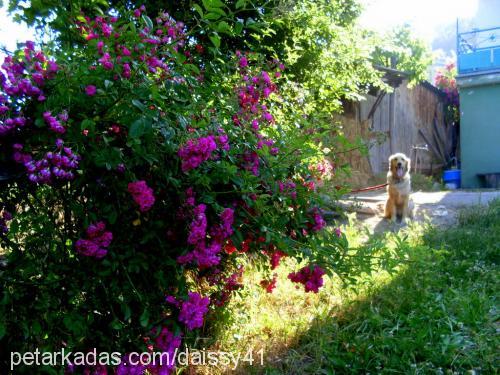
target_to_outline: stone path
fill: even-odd
[[[411,198],[413,202],[414,212],[414,219],[418,221],[423,221],[428,218],[435,224],[445,226],[452,225],[456,223],[458,211],[465,207],[476,205],[485,205],[495,199],[500,199],[500,190],[459,191],[421,192],[416,192],[412,193]],[[375,232],[385,231],[394,227],[394,225],[386,220],[382,218],[385,201],[388,194],[384,191],[377,191],[355,194],[345,197],[340,203],[345,207],[352,207],[357,213],[358,219],[361,221]]]

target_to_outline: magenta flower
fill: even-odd
[[[179,315],[179,321],[185,324],[189,330],[192,330],[203,326],[204,316],[208,310],[208,306],[210,302],[209,297],[202,297],[199,293],[189,292],[188,295],[189,295],[188,300],[183,302]]]
[[[181,168],[184,173],[188,171],[196,168],[212,156],[212,152],[217,149],[217,145],[216,140],[214,136],[205,137],[190,139],[179,149],[178,154],[182,161]]]
[[[107,255],[107,248],[110,244],[113,238],[112,232],[106,231],[105,223],[101,221],[94,224],[89,225],[86,231],[86,239],[80,239],[75,243],[75,247],[76,251],[82,255],[96,258],[100,259]]]
[[[155,198],[153,193],[153,189],[147,186],[146,182],[142,180],[138,181],[132,182],[128,184],[128,191],[132,196],[134,200],[139,206],[139,210],[142,212],[146,212],[151,209],[155,202]]]
[[[86,94],[89,96],[94,96],[96,93],[96,86],[92,85],[87,85],[85,89]]]
[[[242,68],[244,68],[248,66],[248,61],[246,57],[241,57],[239,61],[239,66]]]
[[[316,265],[312,266],[309,265],[304,267],[297,272],[288,274],[288,277],[292,282],[301,283],[304,285],[306,292],[312,292],[317,293],[320,287],[323,286],[323,275],[325,275],[325,271],[320,267]]]
[[[320,212],[317,209],[313,214],[314,226],[311,228],[315,231],[319,231],[325,227],[326,225],[326,223]]]

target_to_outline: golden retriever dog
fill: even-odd
[[[389,170],[387,174],[387,185],[388,198],[385,207],[385,213],[384,217],[393,221],[400,217],[402,222],[406,221],[410,215],[409,200],[411,191],[410,164],[410,160],[404,153],[397,153],[389,156]]]

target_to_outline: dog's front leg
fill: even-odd
[[[384,218],[389,219],[391,218],[391,214],[392,210],[391,211],[392,201],[390,197],[389,197],[386,202],[385,204],[384,217]]]
[[[405,196],[403,197],[402,216],[402,222],[406,222],[409,218],[409,196]]]

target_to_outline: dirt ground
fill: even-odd
[[[416,192],[412,193],[411,198],[414,216],[414,220],[422,222],[428,219],[433,223],[440,226],[450,226],[455,224],[457,220],[457,215],[460,210],[466,207],[476,205],[485,205],[494,199],[500,199],[500,190],[491,190],[459,191],[421,192]],[[377,191],[350,195],[340,202],[345,207],[350,207],[357,213],[357,217],[360,221],[374,232],[382,232],[393,229],[405,225],[400,223],[394,224],[382,217],[385,201],[388,194],[384,191]]]

